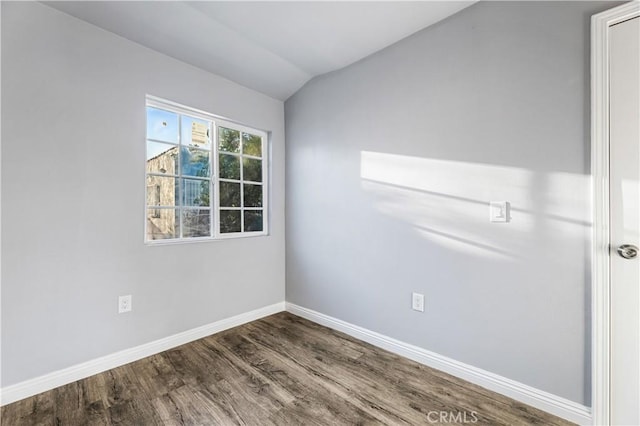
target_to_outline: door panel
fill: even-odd
[[[640,186],[639,182],[640,172],[640,17],[614,25],[610,29],[610,167],[611,237],[610,243],[611,293],[611,420],[614,425],[640,425],[640,258],[626,259],[618,253],[618,247],[629,244],[640,247]]]

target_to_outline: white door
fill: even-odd
[[[613,425],[640,425],[640,257],[637,253],[637,248],[640,244],[640,39],[640,16],[610,27],[610,222],[611,319],[611,420]]]

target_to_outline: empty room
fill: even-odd
[[[640,425],[640,2],[602,1],[183,1],[0,1],[0,189],[0,425],[37,425]]]

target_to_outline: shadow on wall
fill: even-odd
[[[449,249],[469,254],[506,260],[525,260],[532,255],[549,255],[559,261],[572,253],[557,252],[563,249],[553,241],[572,239],[584,239],[591,225],[588,205],[589,175],[555,172],[536,172],[520,168],[434,159],[366,151],[361,151],[360,172],[363,190],[374,196],[374,202],[380,212],[408,223],[423,237]],[[490,223],[489,218],[489,201],[509,201],[511,206],[510,223]],[[545,253],[531,253],[532,247],[544,247]]]
[[[375,209],[391,219],[408,226],[421,237],[469,261],[470,256],[500,264],[510,270],[527,270],[533,264],[543,266],[549,270],[534,273],[540,278],[558,271],[585,271],[584,364],[585,383],[583,399],[587,404],[590,400],[591,293],[590,288],[590,236],[591,228],[590,203],[590,175],[562,172],[535,171],[516,167],[427,158],[362,150],[360,154],[360,177],[362,190],[369,196]],[[489,219],[489,201],[508,201],[511,206],[509,223],[492,223]],[[567,275],[550,280],[559,283],[571,278]],[[547,296],[550,300],[556,296],[551,287]],[[548,287],[548,283],[541,283],[541,291]],[[584,246],[584,253],[574,251]]]

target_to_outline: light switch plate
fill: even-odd
[[[503,201],[490,201],[490,221],[493,222],[504,223],[509,222],[510,218],[510,208],[509,202]]]
[[[422,294],[416,293],[412,293],[412,309],[416,311],[423,312],[424,312],[424,295]]]

